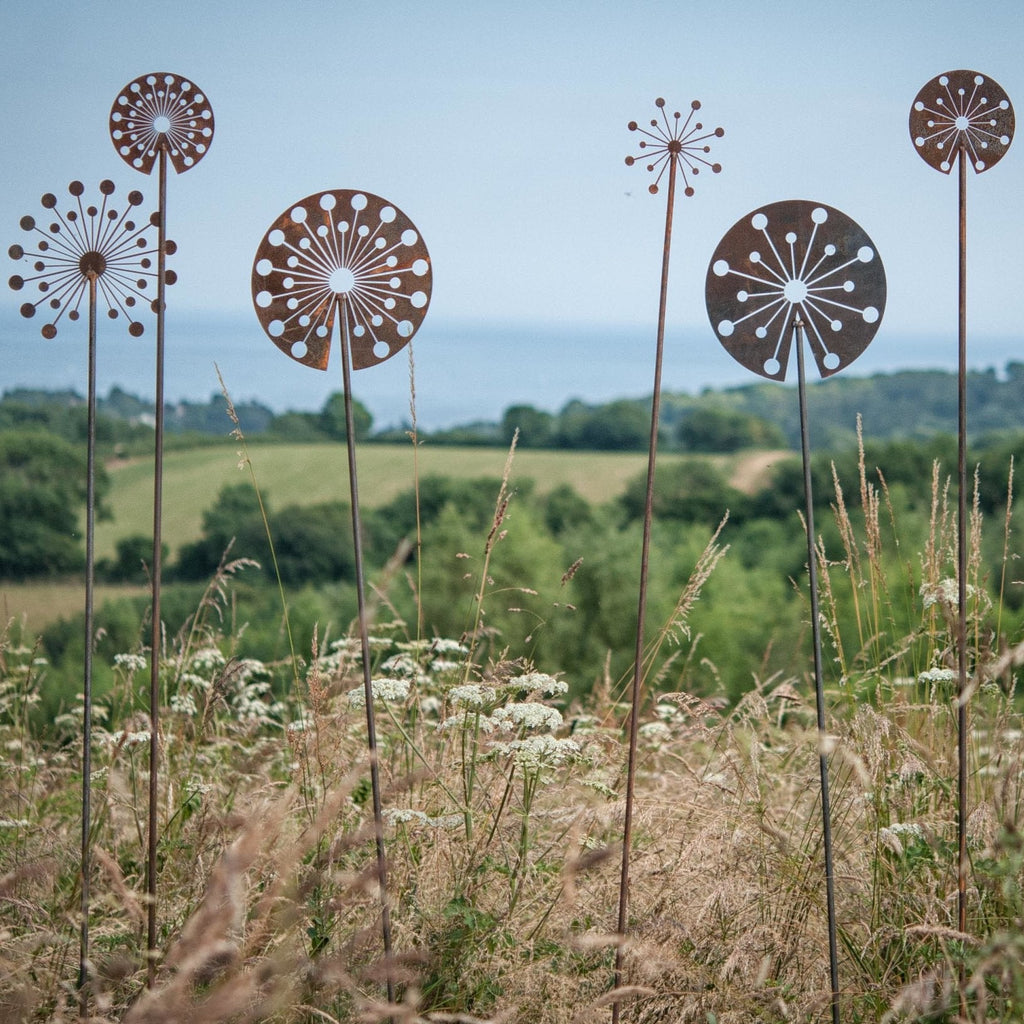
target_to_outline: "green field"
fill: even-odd
[[[349,499],[347,459],[343,444],[280,444],[252,442],[247,445],[258,487],[271,510],[290,504],[310,504]],[[173,554],[183,544],[199,537],[203,510],[212,504],[223,485],[251,479],[246,468],[240,470],[237,446],[227,445],[168,452],[164,459],[163,537]],[[646,453],[573,452],[523,449],[514,454],[512,482],[532,479],[539,494],[567,483],[591,503],[607,502],[623,492],[628,481],[646,470]],[[108,465],[112,485],[107,502],[114,518],[96,523],[96,558],[113,556],[117,539],[134,534],[150,535],[152,525],[153,470],[150,460],[132,460]],[[366,444],[358,448],[358,475],[361,503],[368,507],[380,506],[414,485],[414,451],[412,445]],[[419,476],[501,477],[508,453],[490,448],[421,445],[418,451]],[[781,453],[758,452],[720,459],[738,486],[745,490],[761,482],[765,470]],[[665,465],[681,457],[668,453],[658,460]]]

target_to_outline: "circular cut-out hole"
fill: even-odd
[[[816,224],[821,224],[826,222],[828,218],[828,211],[821,207],[817,207],[812,211],[811,216],[812,221]]]
[[[767,329],[763,326],[758,326],[755,331],[755,336],[760,340],[766,339],[768,334]]]
[[[268,243],[273,246],[279,246],[284,242],[285,236],[283,231],[275,228],[269,232],[267,239]]]
[[[752,227],[756,230],[761,231],[765,229],[768,223],[767,217],[762,213],[757,213],[752,217],[751,222]]]
[[[296,341],[291,345],[290,354],[295,359],[300,360],[306,357],[308,351],[307,346],[304,341]]]
[[[305,208],[301,206],[296,206],[291,210],[290,215],[291,220],[296,224],[300,224],[305,222],[307,218],[307,212]]]
[[[869,307],[865,308],[862,314],[863,318],[866,323],[873,324],[877,322],[880,317],[880,313],[878,309],[870,305]]]
[[[770,358],[763,363],[764,372],[771,376],[775,376],[780,372],[781,366],[778,360],[774,358]]]
[[[346,267],[339,267],[332,272],[328,280],[328,284],[331,290],[338,294],[343,294],[351,291],[355,284],[355,277],[352,271]]]
[[[837,319],[833,319],[830,323],[830,327],[833,332],[837,332],[841,331],[843,326],[841,321]]]
[[[871,262],[874,258],[875,254],[873,249],[868,246],[861,246],[857,252],[857,258],[860,262],[865,263]]]
[[[273,262],[266,258],[261,258],[256,265],[256,272],[261,276],[267,276],[273,271]]]
[[[397,215],[397,211],[391,206],[386,206],[381,209],[379,216],[381,221],[385,223],[390,223],[394,221]]]
[[[418,233],[412,229],[407,229],[401,233],[401,241],[404,246],[413,246],[418,242],[419,238]]]
[[[336,206],[337,200],[336,196],[332,193],[325,193],[320,198],[319,203],[320,209],[327,211],[332,210]]]
[[[357,193],[352,197],[351,206],[353,209],[358,211],[366,208],[368,201],[365,195]]]
[[[809,292],[807,286],[802,280],[794,279],[787,282],[783,290],[783,294],[788,302],[796,304],[803,302]]]
[[[724,320],[719,322],[717,329],[720,336],[725,337],[730,337],[734,332],[735,326],[733,322],[729,320]]]
[[[267,308],[273,303],[273,295],[268,291],[265,290],[258,292],[255,298],[256,304],[261,308]]]
[[[720,259],[715,261],[712,267],[713,273],[717,276],[721,277],[726,275],[729,270],[729,264],[725,259]]]
[[[841,359],[836,353],[830,352],[823,358],[823,364],[826,369],[833,370],[837,369],[840,365]]]
[[[738,301],[742,303],[747,301],[749,297],[749,292],[742,290],[738,292],[736,297]]]
[[[385,341],[379,340],[374,344],[373,353],[375,357],[381,360],[386,359],[390,354],[390,347]]]
[[[170,120],[166,115],[160,114],[153,119],[153,130],[159,134],[165,134],[170,130],[171,126]]]
[[[402,320],[396,326],[397,332],[400,337],[407,338],[413,335],[415,328],[413,322],[406,320]]]
[[[267,325],[267,330],[271,337],[277,338],[283,335],[285,328],[284,322],[279,319],[275,319]]]
[[[410,301],[414,308],[421,309],[427,305],[428,297],[424,291],[418,291],[411,294]]]

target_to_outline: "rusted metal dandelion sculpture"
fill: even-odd
[[[358,611],[383,940],[389,1002],[394,1002],[389,909],[387,899],[387,864],[384,842],[367,619],[352,395],[351,370],[371,367],[394,356],[408,344],[426,316],[432,288],[430,255],[416,227],[398,207],[368,192],[339,189],[313,194],[292,205],[275,220],[258,246],[252,272],[252,296],[259,321],[274,344],[296,362],[321,370],[327,370],[336,326],[340,331],[342,372]]]
[[[954,70],[935,78],[923,87],[913,102],[909,118],[910,136],[920,156],[933,168],[947,175],[959,164],[958,337],[958,618],[957,630],[958,696],[958,929],[966,933],[967,888],[968,732],[967,578],[967,414],[966,391],[967,355],[966,282],[967,271],[966,220],[968,166],[979,174],[993,167],[1005,154],[1013,138],[1015,123],[1013,108],[1004,90],[990,78],[969,70]]]
[[[103,304],[111,320],[126,320],[131,337],[140,337],[145,328],[138,316],[147,305],[155,311],[159,300],[152,297],[157,276],[155,265],[158,255],[174,253],[174,242],[156,243],[158,214],[136,221],[143,196],[137,191],[130,192],[121,213],[115,208],[114,183],[106,179],[99,184],[100,199],[86,206],[84,185],[76,180],[68,186],[69,199],[62,199],[49,192],[40,199],[46,213],[41,222],[28,215],[19,222],[30,238],[9,248],[10,257],[26,268],[9,279],[10,287],[29,296],[20,308],[25,318],[45,317],[40,334],[49,341],[55,339],[62,321],[77,322],[86,306],[88,325],[88,361],[86,523],[85,634],[83,681],[80,949],[79,984],[84,1013],[89,981],[89,942],[92,694],[94,571],[96,368],[97,309]],[[174,283],[174,271],[164,271],[165,283]]]
[[[750,370],[772,380],[785,380],[792,350],[796,350],[798,393],[805,499],[805,513],[817,720],[833,1022],[839,1022],[839,989],[826,727],[806,392],[805,347],[809,350],[822,378],[838,372],[855,360],[873,340],[883,317],[887,283],[881,259],[867,234],[845,214],[823,204],[797,200],[769,204],[740,219],[725,235],[712,256],[706,278],[706,308],[716,336],[731,355]]]
[[[161,71],[132,80],[117,96],[109,114],[109,135],[119,155],[129,166],[148,175],[158,168],[158,240],[154,451],[153,551],[150,569],[152,587],[150,701],[151,733],[149,791],[147,876],[148,954],[147,981],[151,986],[155,979],[157,931],[157,814],[159,787],[159,689],[162,636],[161,605],[162,560],[162,498],[164,423],[165,271],[167,208],[167,163],[179,174],[190,169],[207,153],[214,131],[214,116],[206,97],[189,79]]]
[[[646,161],[646,169],[657,176],[647,189],[657,195],[663,179],[667,176],[667,207],[664,237],[656,347],[651,426],[643,528],[636,642],[631,698],[626,796],[617,928],[620,941],[616,950],[614,985],[619,988],[622,978],[623,942],[627,930],[629,877],[640,702],[643,677],[645,620],[655,473],[658,437],[668,278],[677,179],[681,177],[685,196],[694,195],[693,181],[703,168],[719,174],[722,165],[708,160],[711,139],[724,137],[721,126],[706,132],[696,115],[702,105],[694,99],[685,120],[680,112],[674,112],[670,120],[665,111],[665,99],[655,100],[660,116],[651,120],[649,128],[640,128],[637,122],[629,122],[628,129],[640,133],[639,148],[643,151],[640,157],[630,155],[625,158],[626,165],[633,166],[638,160]],[[615,1001],[612,1008],[613,1023],[619,1020],[619,1004]]]

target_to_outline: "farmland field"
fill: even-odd
[[[257,482],[271,510],[286,505],[348,500],[348,470],[343,444],[280,444],[248,442],[248,448]],[[166,452],[164,460],[163,538],[172,552],[199,536],[203,510],[212,504],[223,485],[250,480],[248,471],[240,471],[237,444]],[[607,502],[623,492],[628,481],[646,470],[647,454],[522,449],[515,453],[512,481],[532,479],[539,494],[567,483],[591,503]],[[96,523],[96,558],[112,556],[120,537],[151,532],[153,479],[151,461],[142,459],[108,464],[112,487],[107,502],[114,518]],[[414,485],[413,445],[365,444],[358,451],[360,501],[368,507],[380,506]],[[418,452],[419,476],[501,477],[507,453],[491,448],[423,445]],[[787,453],[752,452],[738,456],[716,457],[741,489],[752,490],[762,483],[772,464]],[[659,459],[662,466],[678,460],[679,455],[667,454]]]

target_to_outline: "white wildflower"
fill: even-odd
[[[145,670],[148,664],[147,659],[142,655],[135,653],[120,653],[115,655],[114,660],[115,666],[122,668],[128,673],[131,674]]]
[[[638,731],[640,737],[647,745],[655,747],[667,742],[671,739],[671,731],[668,725],[662,721],[654,721],[640,725]]]
[[[937,668],[927,670],[919,674],[917,682],[927,684],[946,683],[955,681],[958,677],[958,673],[951,669],[946,669]]]
[[[420,712],[425,715],[436,715],[441,711],[442,703],[440,699],[435,696],[429,695],[421,698],[419,705]]]
[[[577,760],[581,754],[581,749],[578,743],[570,739],[559,739],[546,734],[542,734],[524,739],[495,744],[493,749],[496,754],[509,756],[515,765],[527,771],[536,771],[546,767],[555,767]]]
[[[554,733],[563,726],[563,716],[555,709],[541,703],[510,703],[495,710],[492,715],[504,732],[515,731],[521,728],[531,730],[546,730]]]
[[[194,716],[197,712],[197,707],[194,698],[189,694],[179,694],[181,693],[170,696],[170,707],[173,712],[184,714],[190,716]]]
[[[468,649],[460,642],[452,639],[444,638],[437,638],[430,642],[430,648],[432,652],[439,655],[450,654],[463,654],[468,653]]]
[[[918,823],[909,823],[893,822],[887,827],[883,827],[879,832],[880,841],[902,857],[905,850],[904,841],[912,844],[925,841],[925,834],[923,828]]]
[[[374,701],[404,702],[408,697],[410,688],[410,680],[390,677],[382,677],[371,681],[371,688]],[[348,693],[349,705],[354,708],[365,707],[365,685],[351,689]]]
[[[399,653],[385,660],[380,667],[382,672],[392,677],[408,678],[418,683],[426,682],[426,678],[417,662],[409,654]]]
[[[411,809],[388,808],[383,810],[382,815],[386,823],[391,825],[412,823],[427,824],[429,820],[428,816],[422,811]]]
[[[26,819],[16,819],[0,818],[0,828],[11,829],[28,827],[30,825],[30,821]]]
[[[149,730],[137,731],[131,731],[119,730],[110,735],[110,742],[115,746],[133,747],[149,742],[151,738],[151,734]]]
[[[561,696],[568,692],[568,683],[545,673],[537,672],[531,672],[511,679],[505,684],[503,688],[523,693],[534,693],[548,697]]]
[[[681,720],[683,716],[678,706],[673,704],[659,703],[654,709],[656,717],[663,722],[677,722]]]
[[[430,670],[436,674],[442,674],[455,671],[461,668],[461,663],[443,658],[435,658],[430,664]]]
[[[218,649],[210,647],[200,649],[193,654],[189,662],[189,668],[194,672],[209,675],[223,668],[228,661]]]
[[[465,729],[474,729],[484,733],[492,733],[498,730],[499,724],[497,720],[488,715],[472,710],[464,710],[437,723],[438,730]]]
[[[465,684],[453,688],[448,695],[450,702],[456,706],[471,709],[480,709],[492,706],[496,703],[497,695],[493,688],[477,684]]]
[[[209,679],[203,677],[191,672],[183,672],[179,678],[179,682],[192,688],[204,692],[208,692],[212,685]]]

